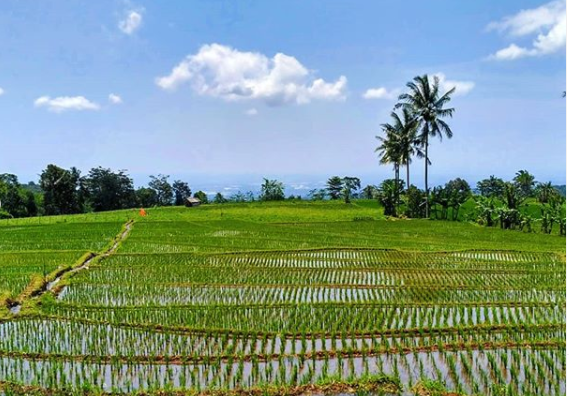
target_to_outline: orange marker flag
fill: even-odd
[[[147,215],[147,213],[144,208],[141,208],[139,212],[139,215],[143,217],[146,217]]]

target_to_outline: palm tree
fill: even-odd
[[[374,151],[378,153],[380,164],[393,164],[396,183],[399,184],[399,171],[401,163],[401,156],[399,140],[395,126],[387,123],[380,125],[386,137],[378,136],[375,137],[382,143]],[[392,115],[396,113],[392,113]]]
[[[416,155],[421,158],[423,157],[423,153],[420,147],[420,141],[417,137],[417,132],[418,120],[407,109],[403,109],[403,120],[396,113],[392,112],[391,116],[395,122],[395,127],[397,131],[398,142],[401,158],[401,164],[406,166],[406,188],[409,189],[410,183],[410,163],[412,162],[412,158]]]
[[[441,118],[448,117],[452,117],[455,109],[443,107],[451,100],[451,94],[456,90],[453,88],[441,96],[439,90],[439,78],[434,75],[432,84],[426,74],[422,76],[416,76],[413,81],[406,83],[411,92],[402,94],[399,98],[400,102],[396,106],[396,108],[402,107],[410,112],[418,121],[418,137],[423,148],[425,161],[425,190],[426,194],[425,211],[426,217],[429,218],[429,210],[428,201],[429,197],[428,180],[428,166],[431,162],[428,156],[429,136],[433,137],[437,136],[442,140],[443,134],[448,138],[452,138],[453,133],[448,124]]]

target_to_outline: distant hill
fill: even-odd
[[[554,185],[553,187],[558,190],[560,194],[562,194],[565,198],[566,194],[566,185]]]

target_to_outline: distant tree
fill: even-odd
[[[378,191],[378,187],[372,185],[368,185],[362,189],[362,198],[367,199],[375,199]]]
[[[342,179],[343,188],[342,189],[342,194],[344,198],[345,203],[350,203],[351,199],[356,191],[361,188],[361,182],[359,178],[355,177],[349,177],[347,176]]]
[[[429,198],[428,175],[428,167],[430,164],[430,159],[428,153],[429,141],[429,137],[439,137],[441,140],[444,134],[449,140],[453,135],[451,128],[442,118],[451,117],[456,109],[444,107],[451,99],[451,95],[455,92],[455,87],[445,93],[441,94],[440,89],[440,82],[437,76],[432,77],[432,84],[428,75],[416,76],[413,81],[406,84],[410,91],[399,96],[399,102],[395,108],[402,107],[410,112],[419,122],[417,136],[422,146],[422,150],[425,160],[425,192],[426,196],[425,207],[425,217],[429,219]]]
[[[248,202],[255,202],[256,198],[254,193],[252,191],[248,191],[245,195],[245,200]]]
[[[169,176],[160,174],[156,176],[152,175],[150,177],[151,180],[148,185],[156,192],[157,198],[157,204],[160,206],[168,206],[172,204],[173,196],[173,189],[168,180]]]
[[[520,193],[523,198],[527,198],[533,196],[534,189],[536,182],[534,176],[530,174],[527,170],[519,170],[514,178],[514,184],[516,188],[518,188]]]
[[[26,184],[22,184],[22,188],[26,190],[28,190],[36,194],[42,193],[41,186],[33,181],[31,181]]]
[[[154,189],[147,187],[141,187],[136,190],[135,195],[136,193],[137,206],[145,208],[152,207],[158,205],[158,197],[156,192]]]
[[[419,218],[424,216],[424,210],[422,207],[424,204],[424,193],[414,185],[412,185],[407,188],[406,194],[406,209],[405,216],[412,218]]]
[[[261,194],[260,199],[263,201],[279,201],[285,199],[284,190],[284,185],[280,182],[276,180],[270,180],[265,178],[263,183],[261,187]]]
[[[134,207],[137,202],[132,179],[128,176],[124,170],[120,170],[115,172],[107,168],[97,167],[90,170],[87,176],[82,179],[82,185],[85,189],[87,201],[92,209],[96,212],[129,208]]]
[[[80,213],[84,210],[83,196],[79,187],[80,175],[80,171],[73,167],[69,170],[64,169],[50,163],[42,172],[40,176],[40,186],[44,194],[44,213],[47,215],[54,215]]]
[[[27,209],[27,196],[26,192],[19,183],[16,175],[10,174],[0,174],[0,208],[9,213],[13,217],[26,217],[30,216]]]
[[[503,195],[504,185],[504,181],[492,175],[487,179],[483,179],[477,183],[477,190],[480,195],[487,198],[492,199],[501,197]]]
[[[308,195],[309,199],[310,199],[314,201],[320,201],[325,199],[328,193],[326,189],[313,189],[309,191]]]
[[[382,130],[386,136],[375,136],[382,144],[374,150],[379,153],[381,164],[389,163],[393,164],[395,172],[395,180],[399,179],[400,165],[406,166],[406,186],[410,186],[410,164],[414,155],[422,157],[423,153],[420,147],[420,141],[417,137],[418,118],[413,115],[407,108],[404,108],[401,116],[395,112],[391,113],[392,123],[385,123],[381,125]]]
[[[335,200],[339,199],[341,196],[343,187],[343,183],[342,179],[338,176],[334,176],[330,178],[329,178],[327,182],[327,186],[326,189],[330,198],[330,199]]]
[[[247,196],[240,191],[238,191],[238,192],[232,195],[229,199],[231,202],[242,203],[247,201]]]
[[[451,216],[454,221],[458,220],[459,211],[462,206],[471,196],[471,189],[469,184],[465,180],[460,178],[455,179],[450,181],[444,186],[448,191],[450,200],[449,201],[449,205],[452,209],[452,213]]]
[[[194,195],[194,198],[196,198],[200,200],[203,204],[205,204],[209,203],[208,197],[206,193],[200,190],[201,191],[197,191]]]
[[[215,196],[213,202],[217,204],[222,204],[227,202],[227,200],[219,191]]]
[[[180,180],[175,180],[172,185],[173,189],[175,198],[174,199],[176,206],[184,205],[187,198],[191,196],[192,192],[187,182],[184,182]]]
[[[558,190],[553,186],[551,182],[545,183],[538,183],[536,189],[535,188],[536,197],[539,203],[548,203],[557,196],[561,196]]]
[[[42,194],[36,194],[30,190],[24,189],[23,188],[23,192],[25,196],[25,203],[27,215],[28,216],[32,217],[33,216],[37,216],[39,213],[39,206],[38,197],[42,196],[40,195]]]
[[[404,184],[401,180],[397,181],[394,179],[389,179],[382,182],[379,187],[379,192],[378,196],[379,202],[384,208],[384,214],[387,216],[397,216],[397,201],[404,188]]]

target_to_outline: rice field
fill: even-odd
[[[366,394],[562,395],[566,392],[565,332],[566,318],[565,238],[486,229],[472,225],[422,221],[361,220],[358,210],[341,209],[338,219],[331,219],[330,206],[297,209],[298,222],[281,221],[290,208],[275,206],[261,209],[248,221],[228,208],[222,220],[215,205],[196,209],[157,209],[125,228],[125,222],[70,219],[64,223],[0,225],[0,288],[17,294],[26,288],[25,274],[41,274],[40,266],[46,266],[51,274],[59,270],[58,283],[23,298],[22,311],[0,317],[0,394],[96,394],[101,393],[196,394]],[[73,266],[86,252],[93,252],[88,266]],[[2,232],[10,227],[22,234],[7,238]],[[117,212],[111,218],[121,219],[126,214]]]

